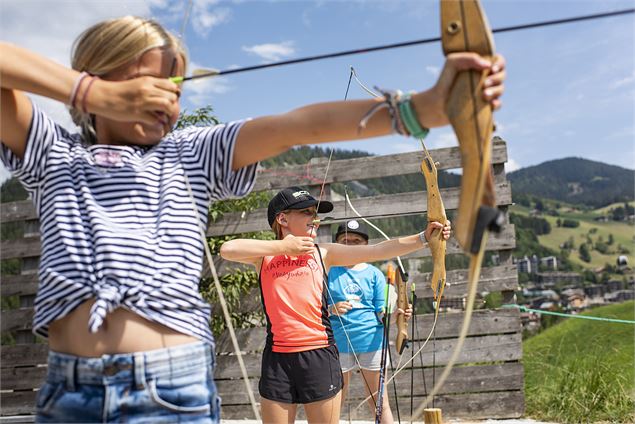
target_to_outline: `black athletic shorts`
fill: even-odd
[[[259,383],[259,392],[262,397],[274,401],[286,403],[304,404],[328,399],[338,394],[344,384],[337,349],[334,345],[329,347],[294,353],[281,353],[273,352],[270,347],[266,347],[262,355],[261,377]]]

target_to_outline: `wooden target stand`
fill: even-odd
[[[439,408],[427,408],[425,409],[424,410],[424,423],[427,424],[441,424],[443,423],[442,416],[442,410]]]

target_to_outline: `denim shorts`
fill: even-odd
[[[51,422],[66,423],[89,422],[168,423],[184,421],[190,423],[217,423],[220,419],[220,402],[213,379],[213,371],[215,363],[213,346],[200,342],[161,349],[127,354],[104,355],[98,358],[87,358],[49,351],[47,380],[38,393],[36,422],[47,423]]]
[[[378,371],[381,367],[381,356],[382,350],[357,353],[357,358],[362,369],[373,371]],[[353,353],[346,353],[340,352],[340,361],[342,372],[349,372],[357,367],[357,362],[355,361],[355,357]]]

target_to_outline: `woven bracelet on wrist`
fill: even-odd
[[[399,108],[404,125],[412,137],[423,139],[429,134],[429,129],[421,126],[415,113],[412,107],[410,95],[406,95],[403,100],[399,102]]]

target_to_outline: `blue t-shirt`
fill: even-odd
[[[385,300],[386,280],[381,270],[369,264],[365,269],[357,271],[344,267],[332,267],[329,272],[329,305],[347,300],[352,303],[353,308],[339,317],[332,313],[330,319],[338,350],[345,353],[353,352],[358,353],[377,351],[381,349],[383,330],[383,326],[376,313],[383,311]],[[350,345],[347,339],[346,334],[350,340]]]

